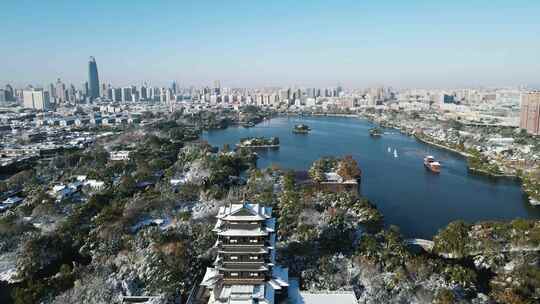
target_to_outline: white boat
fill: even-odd
[[[391,154],[391,148],[389,146],[387,150],[389,154],[390,152]]]
[[[434,160],[436,159],[432,156],[429,155],[424,158],[424,166],[429,170],[434,173],[440,173],[441,164],[437,161]]]
[[[397,150],[395,148],[394,150],[394,157],[397,158],[398,156]]]

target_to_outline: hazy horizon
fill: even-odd
[[[499,87],[540,84],[540,1],[511,1],[409,1],[297,1],[293,3],[248,1],[214,3],[210,1],[185,2],[173,1],[138,2],[132,1],[95,1],[82,3],[73,1],[23,1],[3,3],[4,18],[0,19],[2,30],[0,55],[2,68],[0,83],[10,83],[15,85],[38,84],[45,86],[58,78],[78,86],[87,79],[88,57],[95,56],[98,65],[100,81],[120,86],[148,82],[163,86],[175,79],[181,87],[211,85],[215,79],[228,87],[264,87],[277,86],[326,87],[341,84],[346,87],[365,87],[383,85],[398,87]]]

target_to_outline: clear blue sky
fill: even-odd
[[[156,84],[165,84],[176,78],[181,85],[210,84],[218,78],[224,86],[260,86],[283,85],[322,86],[341,84],[351,87],[362,87],[381,84],[399,87],[419,87],[496,86],[540,83],[540,0],[534,0],[394,0],[369,1],[365,0],[304,0],[158,1],[119,0],[67,1],[6,0],[1,4],[0,25],[0,84],[11,82],[19,85],[28,83],[45,84],[52,82],[58,77],[78,85],[86,79],[88,56],[96,56],[101,80],[120,85],[148,80]]]

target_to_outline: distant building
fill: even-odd
[[[58,78],[54,88],[54,94],[57,100],[57,102],[61,103],[66,101],[67,98],[66,93],[66,88],[64,82],[63,84],[60,78]],[[50,91],[53,92],[53,90]]]
[[[3,89],[0,89],[0,103],[2,103],[8,101],[7,96],[7,91]]]
[[[147,91],[147,88],[145,86],[141,86],[139,90],[140,94],[140,100],[144,100],[144,101],[148,100],[149,95]]]
[[[117,102],[123,101],[122,100],[122,89],[120,88],[113,88],[112,91],[112,96],[111,100]]]
[[[110,160],[115,161],[125,161],[129,160],[130,151],[115,151],[110,153]]]
[[[133,101],[132,98],[132,88],[130,87],[124,87],[121,92],[122,94],[122,101],[125,102],[129,102]]]
[[[47,92],[42,89],[34,89],[30,90],[23,90],[23,104],[25,108],[39,110],[43,111],[50,109],[50,97],[49,92]]]
[[[106,83],[103,83],[101,86],[101,96],[104,100],[105,99],[108,97],[108,88]]]
[[[441,102],[445,104],[454,103],[455,103],[455,97],[454,95],[442,94],[441,95]]]
[[[540,92],[530,92],[521,95],[521,107],[520,124],[520,128],[526,130],[529,134],[536,135],[540,135]]]
[[[15,93],[13,87],[11,85],[7,84],[5,87],[6,97],[6,101],[14,101],[15,99]]]
[[[100,96],[100,90],[98,73],[97,64],[94,57],[90,57],[90,59],[88,65],[89,80],[88,83],[88,95],[90,99],[90,100],[94,100]]]
[[[213,87],[214,94],[219,95],[220,95],[221,91],[221,85],[219,80],[215,80],[214,83],[214,89]]]

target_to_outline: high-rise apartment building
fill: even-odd
[[[148,94],[146,86],[141,86],[139,89],[140,95],[140,99],[143,100],[148,100],[148,95],[150,94]]]
[[[77,91],[74,85],[72,83],[67,90],[68,101],[72,102],[72,103],[76,102],[76,97]]]
[[[85,97],[87,97],[90,95],[89,91],[90,93],[89,89],[89,85],[88,81],[87,81],[83,83],[83,93]]]
[[[100,96],[99,94],[100,90],[98,73],[97,64],[94,57],[90,57],[90,59],[88,65],[88,73],[89,77],[88,84],[88,96],[92,101]]]
[[[42,89],[33,89],[29,90],[23,90],[23,103],[25,108],[40,110],[44,111],[50,109],[50,97],[49,92],[47,92]]]
[[[7,84],[5,87],[6,95],[6,100],[9,101],[14,101],[15,99],[15,93],[13,87],[11,85]]]
[[[125,102],[131,102],[132,100],[132,88],[130,87],[124,87],[121,92],[122,94],[122,101]]]
[[[540,91],[535,92],[531,92],[527,93],[521,95],[521,105],[520,124],[520,128],[524,129],[530,134],[536,135],[540,135]]]
[[[107,98],[108,91],[108,87],[106,83],[102,83],[101,88],[101,94],[100,96],[105,99],[106,98]]]
[[[214,94],[219,95],[221,92],[221,85],[219,80],[215,80],[217,81],[214,81],[214,89],[213,87]]]
[[[0,103],[2,103],[8,101],[7,96],[7,91],[3,89],[0,89]]]
[[[62,79],[58,78],[54,89],[54,95],[56,98],[57,102],[61,102],[60,103],[67,101],[66,90],[65,84],[60,80]]]
[[[113,88],[112,91],[113,96],[111,101],[118,102],[122,101],[122,89],[120,88]]]
[[[56,92],[55,85],[51,83],[48,90],[50,95],[50,97],[54,102],[54,100],[56,97]]]

